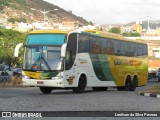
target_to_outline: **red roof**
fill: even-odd
[[[160,60],[149,60],[148,67],[160,67]]]

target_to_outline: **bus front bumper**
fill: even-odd
[[[62,79],[52,80],[53,79],[48,80],[44,80],[30,79],[23,78],[22,81],[22,85],[25,86],[41,87],[59,87],[63,88],[64,86],[63,80]]]

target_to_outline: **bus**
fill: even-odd
[[[23,45],[25,49],[24,54],[23,66],[22,77],[22,82],[24,86],[34,86],[39,87],[41,92],[45,94],[49,94],[55,89],[72,89],[74,93],[83,93],[86,87],[90,87],[94,90],[107,90],[108,87],[115,87],[119,90],[131,91],[135,91],[136,87],[146,85],[147,81],[148,71],[148,51],[147,44],[141,42],[125,40],[123,37],[116,36],[118,35],[107,34],[103,32],[83,31],[74,30],[76,31],[55,30],[36,30],[29,33],[25,44],[21,43],[16,46],[15,51],[15,57],[18,57],[18,51]]]

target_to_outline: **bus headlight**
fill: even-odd
[[[23,75],[23,78],[30,79],[30,77],[25,75]]]
[[[64,77],[62,76],[58,76],[56,77],[52,77],[52,80],[62,79]]]

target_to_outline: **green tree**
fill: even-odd
[[[22,59],[23,51],[20,52],[20,56],[19,58],[15,58],[14,55],[14,49],[17,44],[20,43],[24,42],[26,37],[26,34],[24,33],[19,32],[14,30],[0,29],[0,63],[5,62],[7,65],[12,66],[18,65],[22,64]]]
[[[109,32],[111,33],[120,34],[121,31],[120,30],[118,27],[114,27],[110,29]]]
[[[0,0],[0,10],[3,10],[4,6],[9,5],[7,4],[11,1],[9,0]]]
[[[16,19],[14,18],[8,18],[7,21],[13,23],[15,23]]]
[[[141,36],[140,33],[134,32],[126,32],[122,34],[123,36],[128,37],[137,37]]]
[[[15,21],[19,22],[23,22],[26,23],[26,19],[21,17],[22,18],[19,18]]]
[[[8,18],[7,21],[13,23],[15,23],[17,21],[18,22],[22,22],[26,23],[26,19],[22,17],[20,18],[16,18],[18,19],[12,18]]]

